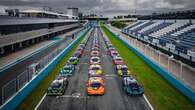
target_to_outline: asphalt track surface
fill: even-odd
[[[26,59],[11,67],[1,72],[0,73],[0,88],[8,82],[12,80],[18,76],[20,74],[25,71],[26,71],[26,68],[31,64],[35,63],[39,61],[50,53],[54,50],[58,48],[64,48],[64,46],[68,46],[68,44],[70,44],[72,40],[73,39],[69,38],[67,39],[61,39],[58,41],[57,42],[59,43],[56,43],[45,49],[37,53]],[[0,92],[1,94],[1,90]]]
[[[93,37],[91,35],[89,39],[89,40],[82,56],[80,60],[80,63],[77,65],[76,70],[74,74],[69,80],[69,84],[63,96],[46,96],[39,106],[37,110],[150,110],[149,106],[148,105],[142,96],[129,96],[123,91],[122,86],[121,78],[116,75],[116,72],[112,63],[112,61],[111,57],[107,54],[108,52],[105,44],[102,37],[98,37],[100,42],[101,61],[101,65],[103,68],[105,83],[105,87],[106,93],[102,96],[89,96],[88,97],[87,92],[88,70],[89,64],[88,64],[90,56],[91,55],[89,55]]]

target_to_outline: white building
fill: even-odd
[[[0,16],[7,16],[8,14],[7,12],[6,14],[5,8],[1,7],[0,8]]]
[[[68,8],[67,11],[68,16],[69,15],[78,17],[79,14],[78,9],[79,8]]]

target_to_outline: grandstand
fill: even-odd
[[[177,55],[178,56],[183,58],[181,59],[185,59],[185,62],[189,61],[193,63],[189,63],[193,66],[195,61],[195,20],[139,20],[136,22],[131,24],[122,30],[123,33],[136,37],[137,39],[150,44],[161,49],[163,49],[169,52],[169,54]]]
[[[171,20],[180,19],[195,19],[195,9],[191,9],[193,10],[185,10],[173,11],[161,13],[162,12],[155,12],[151,15],[136,15],[137,18],[141,20],[146,20],[153,19],[157,20],[162,19],[160,20],[169,19],[173,19]]]

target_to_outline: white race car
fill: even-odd
[[[96,64],[100,64],[101,62],[101,61],[100,57],[91,57],[90,60],[90,64],[93,64],[91,65]]]

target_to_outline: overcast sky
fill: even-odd
[[[78,7],[82,12],[87,13],[93,13],[102,14],[107,16],[116,15],[120,14],[121,15],[135,12],[143,14],[144,13],[151,13],[155,11],[159,12],[166,11],[174,10],[189,9],[193,9],[193,8],[195,5],[195,0],[0,0],[0,7],[7,8],[20,8],[24,9],[31,8],[38,8],[46,6],[47,7],[51,7],[55,10],[61,11],[65,12],[67,7]]]

